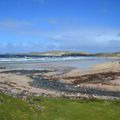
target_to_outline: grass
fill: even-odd
[[[43,97],[36,97],[32,98],[30,97],[25,101],[19,100],[15,98],[2,94],[0,94],[0,120],[120,120],[120,101],[104,101],[96,100],[92,101],[88,100],[73,100],[62,98],[55,98],[47,97],[49,98]]]

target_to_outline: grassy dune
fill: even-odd
[[[4,95],[5,94],[0,94],[0,120],[120,120],[120,101],[100,101],[96,100],[92,101],[88,100],[72,100],[60,98],[47,98],[43,97],[29,98],[25,101],[22,101],[12,97]]]

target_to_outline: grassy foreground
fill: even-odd
[[[72,100],[60,98],[48,98],[42,97],[30,98],[29,97],[27,101],[22,101],[17,99],[0,93],[0,120],[120,120],[120,101],[102,101],[94,100],[96,101],[80,100]]]

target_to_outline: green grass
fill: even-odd
[[[30,97],[26,100],[28,101],[22,101],[12,97],[2,94],[0,94],[0,120],[120,120],[120,101],[104,101],[96,100],[92,101],[88,100],[72,100],[60,98],[50,98],[40,97],[32,98]]]

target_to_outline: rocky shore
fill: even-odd
[[[102,67],[95,67],[95,68],[85,72],[82,72],[79,70],[68,71],[60,74],[60,71],[56,70],[13,70],[1,69],[0,72],[0,91],[6,94],[9,94],[23,99],[30,95],[35,96],[41,96],[39,95],[46,96],[63,97],[67,97],[72,99],[87,98],[108,99],[120,99],[120,75],[119,64],[115,62],[114,63],[110,62],[112,63],[107,64],[109,63],[98,65],[99,66],[104,66]]]

